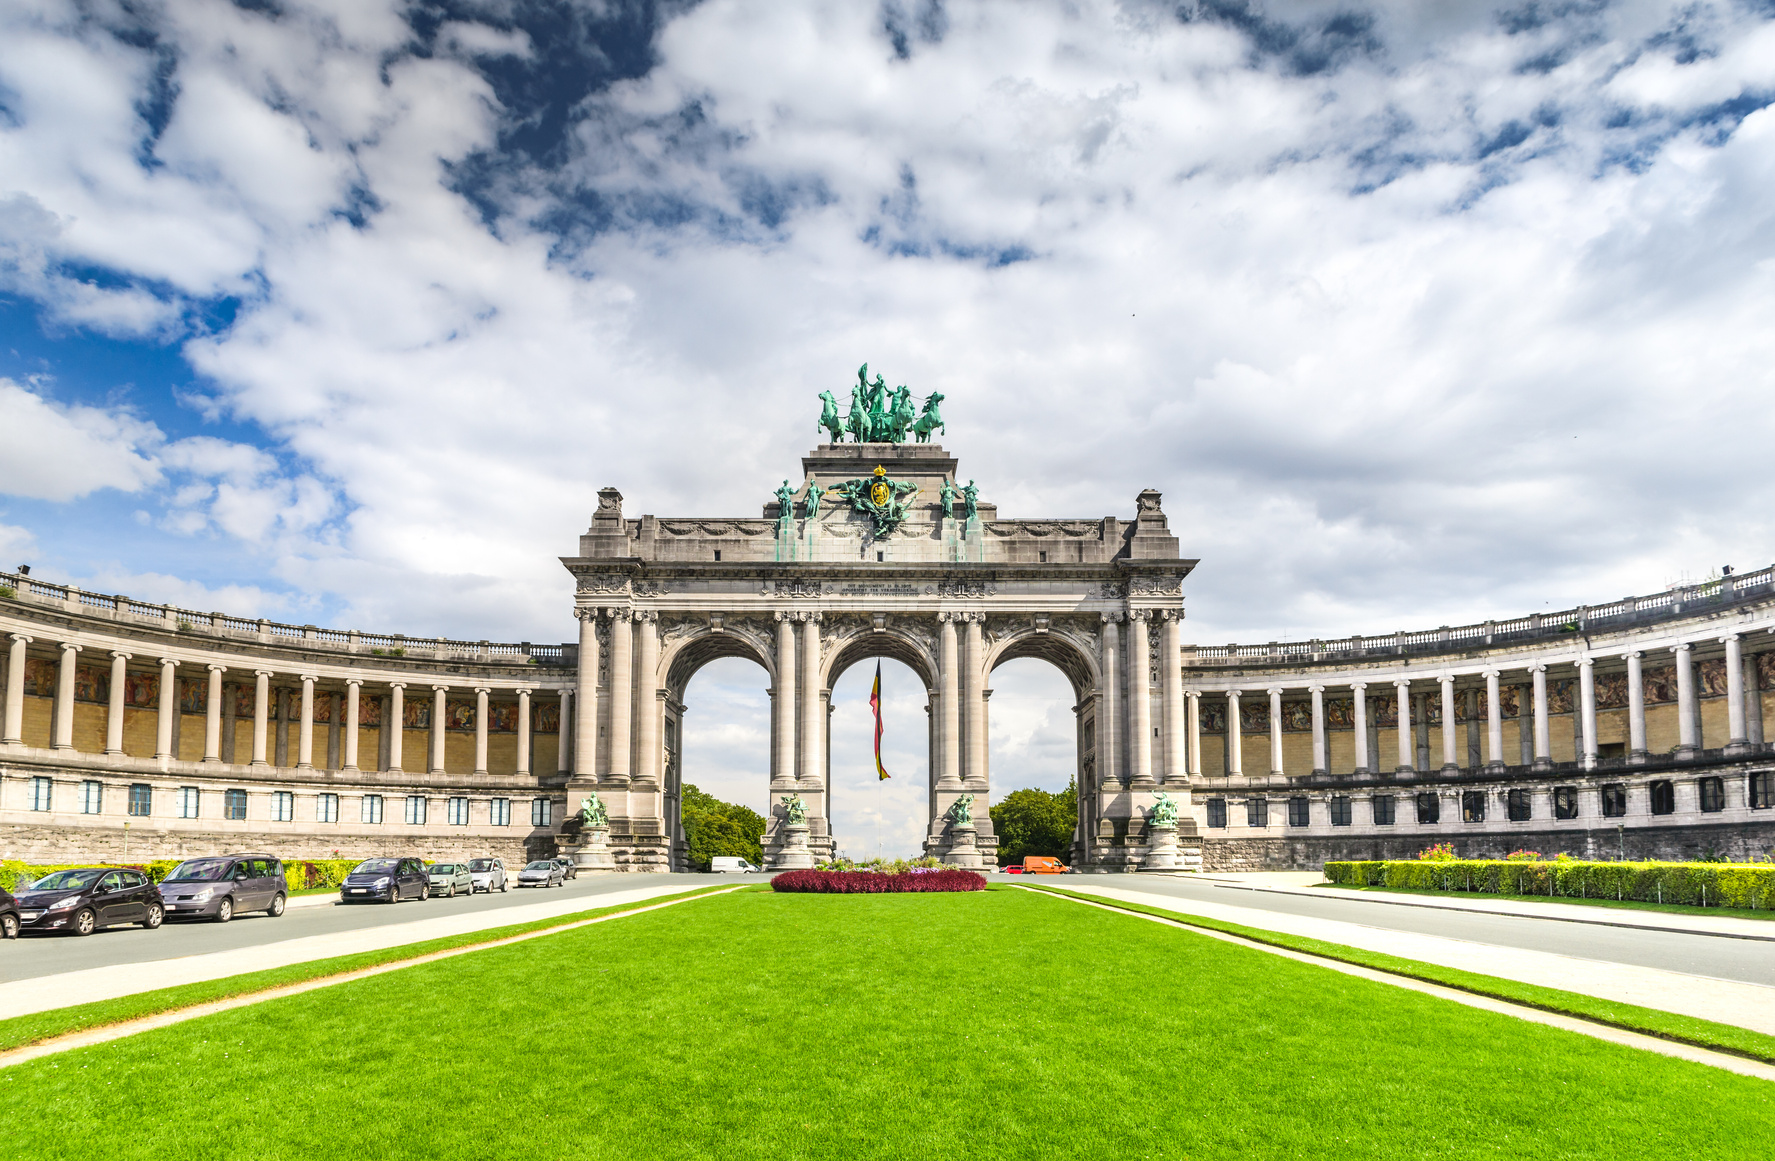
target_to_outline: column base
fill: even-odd
[[[395,765],[387,768],[383,773],[397,775],[405,773],[404,772],[399,765]]]
[[[1446,774],[1458,774],[1461,768],[1456,763],[1445,763],[1440,768],[1440,772]]]
[[[976,846],[976,833],[973,827],[963,829],[951,830],[949,848],[942,857],[944,864],[962,868],[976,869],[982,866],[981,856]]]
[[[352,772],[354,773],[361,772],[356,765],[345,765],[340,768],[340,772]],[[262,765],[265,763],[254,763],[254,765]]]
[[[1414,775],[1416,771],[1415,767],[1408,765],[1400,765],[1395,767],[1394,772],[1395,776],[1403,775],[1407,776]]]
[[[429,774],[436,775],[443,775],[447,774],[447,770],[442,767],[434,767],[428,771]]]
[[[1316,777],[1322,777],[1328,775],[1328,769],[1321,767],[1316,767],[1311,771],[1311,776]]]
[[[264,760],[254,760],[249,763],[250,767],[259,768],[268,767],[269,763]]]
[[[76,748],[70,743],[61,743],[53,743],[51,749],[55,751],[72,750]]]
[[[312,770],[315,768],[312,763],[298,763],[295,768],[299,770]]]
[[[1646,764],[1649,759],[1649,752],[1645,750],[1634,750],[1628,756],[1628,762],[1632,765],[1641,765]]]
[[[1723,751],[1726,756],[1741,756],[1755,752],[1755,747],[1746,739],[1734,739],[1727,744]]]
[[[1485,764],[1484,771],[1488,774],[1501,774],[1506,768],[1505,764],[1500,761],[1493,761]]]
[[[1152,779],[1137,779],[1127,785],[1129,789],[1134,791],[1155,792],[1160,788],[1159,783]]]
[[[1552,766],[1552,760],[1548,757],[1538,757],[1533,760],[1532,769],[1538,771],[1543,771],[1550,770]]]
[[[200,760],[204,764],[223,764],[222,759],[218,756],[206,756]]]
[[[103,754],[109,757],[119,757],[126,756],[124,751],[120,749],[106,749]]]
[[[477,776],[485,776],[490,772],[484,768],[480,768],[473,771],[472,773]],[[357,768],[350,766],[342,768],[346,770],[354,770]]]
[[[1673,756],[1679,761],[1692,761],[1696,759],[1700,752],[1700,748],[1695,746],[1687,746],[1679,745],[1676,749]]]

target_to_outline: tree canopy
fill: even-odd
[[[1071,782],[1063,792],[1051,793],[1037,789],[1022,789],[1014,791],[988,810],[999,841],[998,854],[1001,864],[1021,861],[1026,856],[1050,856],[1070,861],[1077,816],[1076,785]]]
[[[682,814],[690,863],[694,868],[707,871],[714,856],[743,857],[755,865],[762,864],[762,840],[766,821],[754,811],[741,805],[723,802],[689,784],[682,786]]]

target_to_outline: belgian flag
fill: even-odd
[[[878,781],[890,778],[882,763],[881,756],[881,741],[883,730],[883,724],[881,710],[881,663],[878,658],[877,670],[869,702],[875,717],[875,757],[878,773]]]

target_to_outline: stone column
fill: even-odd
[[[479,775],[487,774],[489,687],[476,687],[474,691],[476,696],[475,749],[473,773]]]
[[[341,758],[340,765],[341,770],[358,771],[359,747],[361,678],[348,678],[346,682],[340,753]],[[335,721],[340,716],[336,712]]]
[[[636,780],[656,786],[662,782],[662,727],[663,711],[657,674],[660,652],[657,611],[648,610],[634,614],[638,623],[635,686],[636,710],[640,717],[635,726],[637,760],[634,771]],[[793,690],[790,707],[791,739],[793,744]]]
[[[1533,720],[1534,752],[1533,767],[1538,770],[1548,769],[1551,765],[1546,674],[1546,666],[1540,662],[1530,666],[1533,685]]]
[[[1393,681],[1396,691],[1396,723],[1398,762],[1395,773],[1415,773],[1415,757],[1413,750],[1410,679],[1397,678]]]
[[[3,735],[0,735],[0,744],[13,745],[22,745],[23,692],[27,646],[33,639],[25,634],[13,633],[10,637],[6,684]]]
[[[1592,658],[1586,656],[1578,659],[1580,694],[1579,712],[1581,721],[1580,761],[1583,769],[1595,769],[1597,761],[1597,723],[1595,690]]]
[[[574,768],[575,756],[579,749],[579,740],[582,735],[575,712],[577,708],[572,690],[562,689],[559,693],[560,702],[557,743],[557,774],[569,774]],[[584,730],[584,736],[590,738],[585,750],[586,765],[583,769],[582,778],[596,779],[596,696],[589,695],[581,701],[591,701],[593,705],[591,712],[591,728]]]
[[[1734,633],[1719,638],[1725,647],[1729,733],[1726,750],[1728,754],[1743,754],[1750,748],[1746,721],[1744,668],[1740,637]]]
[[[223,675],[226,671],[226,666],[212,663],[207,666],[209,674],[207,695],[204,762],[221,762],[220,746],[221,740],[221,722]]]
[[[822,699],[820,614],[816,612],[803,613],[801,670],[799,688],[801,699],[800,780],[824,788],[824,753],[823,730],[825,711]]]
[[[1227,694],[1228,703],[1226,736],[1227,744],[1227,766],[1226,773],[1228,777],[1242,776],[1242,743],[1240,713],[1240,703],[1241,691],[1237,689],[1228,689]]]
[[[531,707],[530,702],[531,690],[526,687],[518,689],[518,729],[516,743],[516,774],[527,775],[531,772]]]
[[[986,720],[983,624],[985,613],[966,613],[963,662],[966,761],[963,773],[964,789],[978,793],[988,792],[987,769],[988,746]]]
[[[177,756],[174,746],[174,727],[178,709],[176,668],[179,662],[168,658],[161,658],[157,722],[156,758],[163,760],[174,760]]]
[[[1692,646],[1688,643],[1681,643],[1670,650],[1675,656],[1678,687],[1679,740],[1676,756],[1679,760],[1691,760],[1699,754],[1700,742],[1696,725],[1696,713],[1697,703],[1692,664]]]
[[[1745,710],[1748,742],[1753,750],[1761,748],[1765,742],[1763,723],[1762,695],[1756,654],[1746,654],[1743,659],[1742,678],[1745,697]]]
[[[1202,773],[1200,716],[1200,694],[1198,690],[1191,689],[1185,692],[1187,724],[1187,752],[1188,774],[1193,777],[1200,777]]]
[[[1446,773],[1456,772],[1460,768],[1457,759],[1457,715],[1454,694],[1454,678],[1450,673],[1439,676],[1441,719],[1441,735],[1443,755],[1441,770]]]
[[[1629,724],[1628,758],[1632,764],[1643,764],[1647,759],[1645,702],[1642,669],[1642,652],[1630,651],[1623,655],[1627,665]]]
[[[1182,781],[1187,774],[1185,744],[1185,713],[1181,668],[1181,617],[1175,610],[1162,613],[1159,658],[1163,726],[1161,779],[1166,782]]]
[[[1353,696],[1353,720],[1355,773],[1366,774],[1371,772],[1368,739],[1366,688],[1366,682],[1356,682],[1351,685]]]
[[[1505,763],[1502,757],[1502,731],[1500,671],[1493,669],[1484,671],[1487,705],[1487,738],[1486,767],[1488,771],[1497,772],[1504,769]]]
[[[772,692],[773,725],[775,749],[772,780],[795,781],[796,722],[795,676],[796,662],[793,613],[779,610],[775,615],[777,624],[776,674]]]
[[[1100,787],[1112,792],[1118,787],[1123,769],[1120,761],[1119,726],[1122,703],[1118,688],[1121,673],[1120,656],[1120,622],[1122,614],[1118,612],[1102,613],[1102,634],[1100,642],[1100,671],[1102,675],[1102,686],[1096,712],[1097,730],[1097,762]]]
[[[962,788],[960,773],[961,755],[960,696],[958,644],[955,624],[959,613],[939,613],[939,743],[940,749],[937,782],[937,789],[960,792]]]
[[[582,780],[596,780],[597,699],[596,694],[600,664],[596,608],[582,608],[574,610],[579,622],[579,642],[577,675],[578,719],[569,718],[569,707],[565,702],[571,695],[564,689],[560,728],[565,731],[572,725],[571,750],[565,745],[559,745],[558,767],[562,770],[570,770]]]
[[[269,764],[267,758],[269,725],[270,671],[255,670],[255,690],[251,766],[265,766]]]
[[[1267,690],[1269,706],[1270,776],[1284,776],[1281,702],[1283,689],[1279,687],[1272,687]]]
[[[1327,774],[1328,766],[1327,745],[1323,695],[1325,687],[1316,684],[1309,686],[1311,704],[1313,763],[1312,774],[1319,775]]]
[[[127,662],[132,658],[129,653],[113,650],[110,655],[112,659],[109,689],[106,748],[105,754],[115,756],[123,755],[123,739],[125,698],[127,686]]]
[[[432,685],[434,695],[430,738],[431,738],[430,772],[436,774],[446,773],[446,745],[447,685]]]
[[[616,610],[612,613],[609,681],[608,774],[611,782],[628,783],[632,773],[631,726],[634,706],[633,677],[633,632],[632,613],[628,610]]]
[[[404,696],[405,682],[393,682],[390,686],[391,690],[390,703],[390,721],[384,726],[389,733],[388,758],[389,773],[402,773],[404,730]]]
[[[1130,702],[1129,726],[1130,744],[1128,771],[1135,789],[1149,789],[1155,785],[1152,774],[1153,730],[1151,722],[1151,660],[1149,636],[1149,610],[1138,610],[1129,612],[1129,640],[1127,654],[1127,691]]]
[[[298,730],[298,748],[297,769],[313,769],[314,686],[317,679],[315,675],[305,674],[299,677],[302,684]]]
[[[69,643],[61,643],[57,677],[57,685],[54,706],[54,728],[52,748],[59,750],[73,750],[73,712],[75,677],[80,646]],[[219,691],[212,697],[219,711]]]

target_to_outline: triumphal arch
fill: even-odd
[[[806,454],[757,516],[627,517],[619,490],[605,487],[577,555],[562,560],[576,579],[579,681],[575,745],[569,804],[593,790],[608,813],[611,861],[631,869],[674,868],[685,858],[680,809],[683,695],[694,673],[717,657],[745,657],[768,673],[772,730],[767,866],[799,865],[832,852],[828,797],[830,689],[850,666],[878,656],[900,660],[923,680],[928,696],[930,755],[925,852],[961,865],[993,865],[997,842],[989,819],[989,706],[991,671],[1013,658],[1042,658],[1066,674],[1075,696],[1079,843],[1092,863],[1149,863],[1156,848],[1141,837],[1156,805],[1163,820],[1188,803],[1181,659],[1182,582],[1196,562],[1182,557],[1154,489],[1136,496],[1132,518],[1003,518],[951,455],[928,438],[941,427],[938,394],[915,412],[905,387],[893,392],[861,371],[847,417],[827,393],[821,422],[834,438]],[[1193,817],[1183,812],[1175,857],[1168,841],[1158,857],[1184,865],[1200,858]]]

